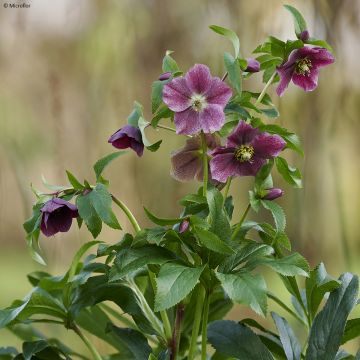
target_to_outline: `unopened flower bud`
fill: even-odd
[[[188,220],[183,220],[180,224],[179,229],[179,233],[183,233],[187,231],[189,228],[189,224],[190,224]]]
[[[283,190],[279,188],[270,188],[265,190],[265,194],[262,198],[262,199],[267,200],[272,200],[276,199],[280,197],[284,194]]]
[[[245,71],[253,73],[261,71],[260,70],[260,62],[253,58],[248,58],[247,61],[247,67]]]
[[[308,40],[310,36],[308,30],[305,30],[301,32],[298,36],[299,39],[303,41],[307,41]]]
[[[158,80],[163,81],[167,80],[171,78],[172,74],[171,72],[164,72],[166,73],[162,73],[159,77]]]

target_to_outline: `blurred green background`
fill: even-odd
[[[92,165],[97,159],[114,150],[107,143],[108,136],[123,125],[135,99],[144,104],[146,113],[150,118],[150,86],[161,72],[162,57],[167,49],[175,51],[174,56],[181,68],[185,71],[195,63],[207,63],[218,77],[223,73],[222,53],[231,49],[228,41],[209,30],[208,25],[215,24],[234,29],[240,35],[243,56],[250,57],[253,49],[270,34],[286,40],[294,37],[291,15],[282,8],[284,2],[279,0],[115,0],[32,0],[30,9],[0,9],[0,165],[0,307],[6,307],[14,298],[22,298],[30,288],[25,274],[41,268],[31,260],[26,248],[22,223],[30,214],[34,198],[29,186],[44,190],[41,174],[52,184],[66,184],[65,169],[69,169],[81,179],[93,180]],[[360,197],[360,140],[360,81],[358,76],[360,68],[360,2],[355,0],[324,0],[290,1],[286,2],[299,8],[307,20],[311,35],[327,40],[335,49],[336,63],[322,70],[318,89],[313,93],[306,93],[292,85],[281,100],[270,90],[282,116],[276,122],[301,135],[306,154],[304,158],[290,154],[288,160],[303,170],[304,189],[294,190],[277,178],[277,185],[285,189],[286,194],[280,201],[287,213],[287,231],[295,249],[305,255],[313,266],[324,260],[329,273],[336,275],[347,270],[360,271],[357,260],[360,253],[360,224],[359,219]],[[143,204],[161,216],[176,216],[180,210],[177,201],[181,196],[197,188],[195,183],[179,183],[169,177],[170,162],[169,153],[184,143],[185,138],[161,131],[148,135],[153,139],[163,138],[163,144],[157,153],[146,152],[141,160],[132,152],[116,161],[107,172],[113,193],[125,201],[142,224],[148,224],[142,209]],[[49,238],[41,238],[41,245],[48,261],[48,271],[58,275],[67,266],[79,245],[90,239],[89,232],[75,227],[70,233]],[[247,192],[251,184],[251,179],[243,178],[233,182],[232,193],[235,197],[237,217],[247,205]],[[261,75],[255,75],[243,85],[247,89],[257,91],[261,90]],[[3,329],[0,333],[0,345],[16,345],[20,342]],[[116,242],[121,234],[105,228],[99,238],[109,242]],[[285,299],[287,295],[277,280],[270,277],[269,288]],[[348,245],[352,265],[344,261],[344,243]],[[238,309],[231,315],[238,319],[252,314]],[[117,213],[125,230],[132,231],[122,214]],[[72,334],[63,334],[65,343],[73,343]],[[264,216],[251,213],[252,217]],[[51,328],[54,336],[57,330]]]

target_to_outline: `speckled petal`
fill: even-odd
[[[201,64],[195,64],[187,73],[185,76],[187,86],[192,93],[199,94],[203,94],[208,91],[212,84],[212,79],[209,68],[205,65]]]
[[[289,84],[291,80],[293,72],[294,72],[294,67],[280,67],[278,68],[277,69],[277,73],[278,73],[280,77],[280,81],[276,89],[277,95],[281,97],[285,91]]]
[[[311,62],[313,66],[318,68],[326,66],[331,64],[335,62],[335,59],[331,52],[324,48],[316,47],[317,48],[313,48],[314,52],[311,56],[309,56]]]
[[[255,128],[243,121],[242,120],[239,124],[233,131],[229,136],[227,140],[227,146],[230,147],[239,147],[239,146],[244,144],[248,144],[259,134],[259,130]]]
[[[206,133],[212,133],[221,129],[225,121],[225,115],[223,110],[221,106],[219,105],[212,104],[208,104],[206,108],[202,111],[199,114],[200,127],[203,132]]]
[[[190,105],[190,98],[192,93],[188,87],[186,81],[184,77],[177,77],[164,86],[163,91],[163,100],[166,105],[173,111],[177,112],[181,112],[187,109]]]
[[[214,151],[214,157],[210,161],[210,170],[212,179],[224,183],[226,182],[228,177],[236,175],[237,173],[236,169],[238,164],[234,156],[235,149],[227,148],[220,148]]]
[[[260,158],[267,159],[278,156],[283,149],[285,147],[286,143],[280,136],[276,135],[271,135],[267,133],[262,133],[253,140],[251,144],[254,148],[255,156]]]
[[[294,73],[292,77],[292,80],[294,84],[300,87],[304,90],[308,92],[308,91],[312,91],[317,87],[318,83],[318,78],[319,72],[317,68],[312,68],[309,76],[306,76]]]
[[[179,134],[192,135],[197,133],[201,130],[199,118],[199,113],[195,111],[191,108],[190,108],[182,112],[179,112],[175,113],[174,120],[175,125],[176,129],[176,133]]]
[[[230,87],[223,81],[216,77],[215,76],[212,80],[211,86],[210,88],[205,95],[206,97],[206,101],[210,104],[215,104],[219,105],[223,108],[224,108],[230,99],[232,95],[232,91]]]

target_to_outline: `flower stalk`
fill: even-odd
[[[251,203],[250,205],[249,203],[245,211],[242,216],[242,217],[236,227],[231,237],[231,241],[234,241],[236,238],[237,234],[238,234],[245,219],[251,207]]]
[[[203,196],[207,197],[206,196],[207,194],[208,174],[208,161],[207,148],[206,137],[204,133],[205,132],[201,132],[201,143],[202,147],[203,165]]]
[[[206,291],[202,319],[202,332],[201,353],[201,360],[206,360],[207,358],[207,331],[208,319],[209,311],[210,299],[210,295],[208,291]]]
[[[113,195],[111,195],[112,197],[113,202],[123,211],[129,220],[133,227],[136,233],[140,232],[141,230],[141,228],[138,223],[136,219],[128,207],[120,200]]]
[[[82,333],[79,327],[75,324],[72,326],[72,330],[78,335],[89,350],[92,355],[94,360],[102,360],[102,358],[100,354],[99,354],[97,350],[87,337]]]

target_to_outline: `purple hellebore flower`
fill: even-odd
[[[164,72],[166,73],[162,73],[159,77],[158,80],[163,81],[167,80],[171,78],[172,74],[171,72]]]
[[[140,129],[131,125],[126,125],[121,128],[112,135],[111,136],[108,141],[110,143],[117,149],[122,149],[131,148],[136,152],[139,157],[143,155],[144,146]]]
[[[274,200],[280,197],[284,194],[284,191],[282,189],[278,188],[270,188],[265,190],[265,194],[262,198],[262,199],[267,200]]]
[[[318,82],[319,68],[333,63],[335,60],[332,54],[326,48],[305,46],[303,47],[292,51],[287,61],[276,69],[280,77],[280,82],[276,90],[278,95],[282,96],[290,81],[292,80],[294,84],[302,88],[306,91],[313,91],[317,86]]]
[[[209,69],[206,65],[196,64],[182,77],[177,77],[164,86],[163,93],[163,101],[175,114],[174,120],[177,133],[189,135],[195,134],[201,131],[205,133],[212,133],[221,129],[225,120],[224,108],[232,95],[232,91],[228,85],[217,77],[212,77]]]
[[[244,70],[247,72],[255,73],[260,71],[260,62],[253,58],[247,58],[247,68]]]
[[[285,146],[285,142],[279,135],[271,135],[265,132],[262,132],[241,120],[239,124],[228,137],[226,147],[219,147],[212,152],[213,157],[210,162],[210,166],[212,178],[220,182],[225,183],[230,176],[254,176],[266,162],[269,159],[277,156]]]
[[[41,210],[42,216],[40,228],[42,232],[45,236],[49,237],[59,232],[67,232],[70,228],[72,223],[72,219],[78,217],[78,211],[76,206],[60,198],[53,198],[45,203]]]
[[[171,155],[171,162],[172,166],[171,173],[172,177],[179,181],[190,181],[194,179],[201,181],[203,180],[203,165],[201,145],[201,141],[200,136],[196,136],[198,137],[193,137],[187,140],[185,146],[175,151]],[[220,137],[210,134],[206,134],[206,140],[208,149],[212,150],[219,146],[220,146]]]

